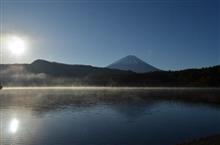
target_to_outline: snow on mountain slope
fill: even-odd
[[[117,69],[122,70],[128,70],[139,73],[144,73],[149,72],[158,71],[160,70],[155,67],[149,64],[148,64],[142,60],[133,55],[129,55],[125,57],[124,57],[113,63],[107,66],[107,68]]]

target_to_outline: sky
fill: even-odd
[[[106,66],[120,58],[129,55],[135,55],[150,64],[161,69],[168,70],[176,70],[188,68],[197,68],[211,66],[220,64],[220,2],[217,0],[124,0],[0,0],[1,24],[1,36],[6,35],[15,35],[24,38],[27,44],[26,52],[21,56],[15,56],[7,52],[3,46],[1,53],[2,56],[1,63],[30,63],[36,59],[43,59],[70,64],[85,64],[102,67]]]

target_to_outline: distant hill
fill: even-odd
[[[4,86],[47,86],[45,85],[54,86],[59,85],[70,86],[74,85],[75,86],[112,86],[169,86],[178,87],[176,86],[192,87],[220,87],[220,66],[216,66],[212,67],[197,69],[191,69],[179,71],[157,71],[145,73],[137,73],[130,71],[116,70],[118,69],[103,68],[86,65],[71,65],[54,62],[50,62],[45,60],[37,60],[30,64],[8,64],[0,65],[0,80]]]
[[[142,73],[158,71],[160,70],[155,67],[149,64],[148,64],[142,60],[137,57],[133,55],[129,55],[125,57],[124,57],[109,65],[106,67],[109,68],[123,70],[128,70],[138,73]]]
[[[87,75],[93,71],[98,70],[98,68],[87,65],[69,65],[55,62],[51,62],[44,60],[39,60],[41,59],[37,60],[28,65],[27,69],[31,72],[36,73],[44,73],[51,76],[56,77],[82,77],[86,75]]]

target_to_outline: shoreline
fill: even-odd
[[[1,90],[58,90],[56,89],[63,90],[220,90],[220,87],[112,87],[106,86],[108,87],[102,86],[36,86],[26,87],[20,86],[22,87],[5,87]]]
[[[37,95],[41,95],[45,94],[50,96],[66,94],[77,97],[81,96],[83,98],[92,99],[84,96],[93,96],[95,100],[103,99],[108,101],[109,98],[116,101],[122,101],[128,99],[134,100],[136,99],[145,100],[149,99],[160,100],[174,100],[193,103],[203,103],[216,105],[220,105],[220,88],[215,88],[211,87],[209,88],[181,87],[87,87],[89,86],[81,87],[77,86],[71,87],[67,87],[61,86],[63,87],[53,86],[55,87],[49,86],[51,87],[6,87],[0,90],[0,95],[5,96],[18,96],[16,97],[22,96]]]

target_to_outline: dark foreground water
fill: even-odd
[[[61,90],[4,90],[0,92],[0,118],[1,122],[0,131],[0,145],[174,145],[181,142],[192,139],[215,134],[220,133],[220,106],[216,103],[219,93],[213,93],[213,91],[204,91],[170,90],[163,91],[159,90],[107,90]],[[208,103],[204,98],[211,100],[215,100]]]

